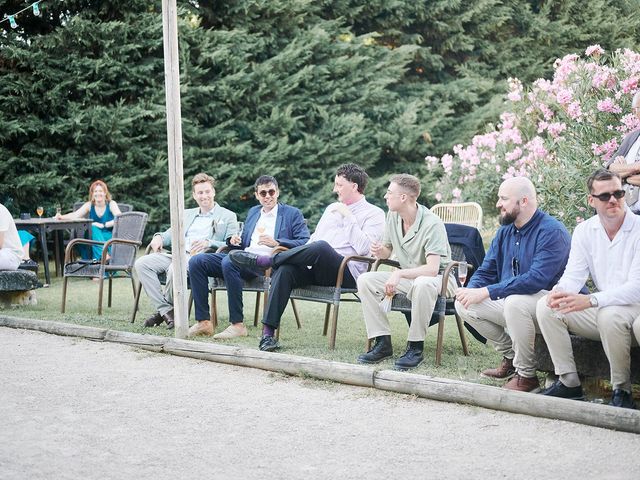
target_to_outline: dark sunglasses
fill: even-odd
[[[267,194],[272,197],[275,195],[276,191],[275,189],[270,189],[268,190],[264,190],[258,191],[258,194],[263,198],[267,196]]]
[[[512,275],[514,276],[518,276],[519,274],[519,262],[517,258],[513,256],[512,261]]]
[[[617,190],[613,192],[607,192],[596,195],[597,194],[591,194],[591,196],[603,202],[608,202],[612,196],[616,197],[614,198],[616,199],[620,199],[624,197],[625,195],[625,190]]]

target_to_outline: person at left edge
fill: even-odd
[[[250,208],[241,237],[236,235],[229,238],[229,243],[232,248],[259,254],[269,255],[274,248],[278,246],[293,248],[304,244],[309,240],[310,234],[301,211],[289,205],[278,203],[279,189],[277,180],[272,176],[262,175],[254,183],[255,198],[261,204]],[[227,253],[205,253],[191,257],[189,264],[189,275],[195,307],[195,316],[197,323],[190,328],[189,335],[212,335],[214,326],[210,320],[208,297],[208,277],[223,277],[227,289],[227,294],[230,325],[223,331],[215,335],[213,339],[228,339],[247,335],[247,329],[243,322],[242,280],[254,278],[263,273],[256,270],[238,267],[231,262]]]
[[[184,210],[183,220],[185,240],[185,248],[189,256],[200,254],[210,248],[216,249],[221,246],[226,245],[226,240],[237,233],[238,227],[236,214],[227,209],[222,207],[214,201],[215,197],[215,179],[205,173],[197,173],[192,180],[192,195],[199,207]],[[171,227],[164,232],[155,234],[150,244],[153,253],[141,257],[135,262],[135,267],[138,277],[156,312],[143,323],[145,327],[157,326],[166,321],[168,328],[174,328],[172,273],[172,259],[171,254],[162,252],[162,247],[171,247]],[[163,291],[160,279],[161,275],[166,275],[166,283]]]

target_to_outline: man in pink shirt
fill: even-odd
[[[380,241],[384,230],[385,215],[382,209],[367,202],[364,192],[369,177],[364,169],[353,163],[340,166],[336,173],[333,191],[338,195],[338,201],[329,205],[323,214],[312,236],[307,244],[270,256],[253,254],[245,251],[234,251],[229,254],[230,261],[240,267],[253,269],[258,268],[266,269],[273,267],[268,306],[263,318],[263,333],[259,345],[260,350],[273,351],[280,347],[274,336],[293,289],[306,285],[335,286],[338,269],[344,257],[351,255],[369,255],[371,243]],[[351,262],[345,272],[342,286],[346,288],[356,288],[356,279],[367,267],[365,263]]]

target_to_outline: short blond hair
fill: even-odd
[[[201,183],[206,183],[206,182],[210,183],[212,187],[215,187],[215,178],[205,173],[198,173],[193,177],[192,182],[192,190],[195,191],[195,186]]]
[[[416,199],[419,197],[421,190],[421,186],[420,182],[418,178],[412,175],[408,174],[396,174],[390,178],[390,183],[394,183],[400,187],[403,191],[403,193],[410,195]]]

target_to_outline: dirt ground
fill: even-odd
[[[640,472],[640,436],[580,425],[410,397],[320,381],[293,378],[267,372],[143,351],[125,346],[0,327],[0,479],[228,479],[394,479],[407,478],[456,479],[561,479],[638,479]]]

